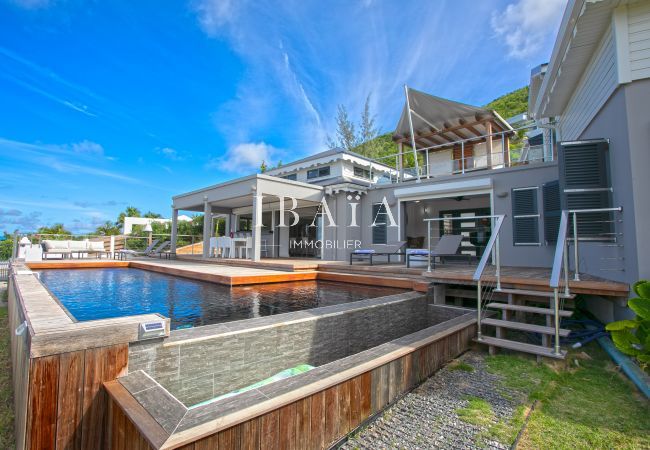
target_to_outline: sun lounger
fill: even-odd
[[[443,235],[430,253],[432,263],[432,267],[435,267],[435,258],[443,258],[446,256],[452,256],[457,255],[462,239],[463,235]],[[406,254],[406,259],[407,267],[410,268],[414,262],[420,267],[428,265],[429,255],[429,251],[426,249],[407,249]]]
[[[163,253],[168,246],[170,246],[171,242],[172,241],[164,241],[148,253],[145,255],[151,257],[160,256],[160,253]]]
[[[154,250],[155,246],[159,244],[159,239],[155,239],[145,250],[141,251],[126,249],[118,250],[115,254],[116,257],[120,259],[125,259],[129,256],[146,256]]]
[[[400,257],[406,255],[403,251],[405,244],[406,243],[400,242],[400,246],[396,250],[392,252],[378,252],[373,249],[356,249],[350,253],[350,265],[352,265],[354,261],[368,261],[370,265],[373,265],[377,256],[382,257],[386,257],[387,260],[386,263],[389,264],[391,263],[391,257]]]

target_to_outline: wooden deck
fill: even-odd
[[[312,280],[327,280],[363,284],[373,284],[426,291],[426,286],[433,283],[476,285],[472,279],[475,268],[475,264],[436,264],[435,269],[428,273],[422,268],[407,268],[402,264],[379,264],[371,266],[364,264],[351,264],[340,261],[323,261],[315,259],[263,259],[257,263],[249,260],[207,258],[183,255],[177,260],[164,260],[152,258],[137,258],[127,261],[100,260],[94,259],[43,261],[28,264],[31,269],[109,267],[133,267],[200,280],[235,286],[242,285]],[[545,268],[503,266],[501,270],[501,280],[503,287],[521,289],[550,291],[549,282],[551,269]],[[571,273],[570,289],[572,293],[596,295],[611,297],[627,297],[630,289],[626,284],[607,280],[581,273],[581,281],[573,281]],[[484,282],[491,283],[496,282],[494,266],[487,266],[483,278]]]

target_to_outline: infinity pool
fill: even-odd
[[[206,325],[345,303],[404,292],[399,289],[319,281],[306,281],[235,287],[199,281],[132,268],[108,268],[75,270],[55,269],[39,271],[41,280],[76,320],[83,321],[152,313],[159,313],[171,319],[171,328]]]

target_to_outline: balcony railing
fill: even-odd
[[[396,183],[460,174],[482,170],[498,169],[554,161],[553,142],[544,141],[541,145],[530,145],[526,142],[519,148],[516,144],[510,143],[506,133],[501,132],[469,139],[464,139],[423,148],[416,148],[417,164],[412,149],[376,158],[372,161],[385,166],[397,167],[396,171],[383,174],[376,183]],[[483,144],[488,137],[492,138],[494,145],[492,152],[488,155],[485,148],[480,148],[475,144]],[[534,130],[534,126],[528,125],[513,131]],[[449,155],[449,159],[436,158],[442,151]]]

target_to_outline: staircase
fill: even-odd
[[[568,258],[566,237],[568,225],[568,211],[562,213],[553,268],[549,285],[549,291],[502,288],[500,280],[500,264],[498,252],[498,236],[502,219],[498,221],[473,278],[477,283],[477,302],[478,310],[477,323],[478,331],[475,341],[489,346],[490,353],[495,354],[497,347],[536,355],[539,358],[543,357],[561,359],[566,358],[566,351],[560,348],[560,338],[570,335],[570,330],[560,328],[561,318],[571,316],[572,312],[564,309],[565,300],[574,300],[575,295],[569,292]],[[496,262],[496,281],[494,285],[484,283],[481,279],[486,263],[494,248]],[[526,338],[528,333],[541,337],[541,345],[521,341]],[[501,294],[500,298],[506,297],[508,302],[494,301],[495,293]],[[564,276],[563,291],[560,291],[560,275],[563,269]],[[484,334],[484,330],[494,330],[493,335]],[[539,306],[530,306],[531,302]]]

